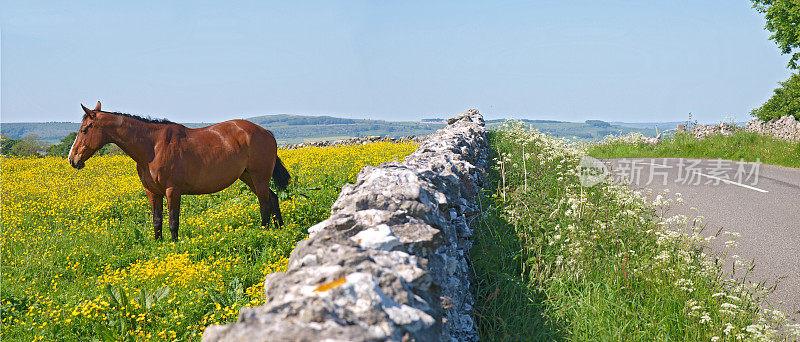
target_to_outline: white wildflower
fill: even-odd
[[[660,254],[655,257],[655,260],[665,260],[670,259],[670,255],[668,251],[662,251]]]
[[[700,318],[700,323],[702,324],[706,324],[711,322],[711,319],[708,313],[706,312],[704,312],[702,316]]]
[[[748,333],[755,334],[759,332],[761,327],[760,325],[756,325],[752,324],[748,326],[745,329]]]
[[[694,285],[692,280],[690,279],[685,279],[681,278],[676,281],[675,285],[680,287],[681,289],[690,293],[694,291],[693,285]]]
[[[800,324],[789,324],[787,325],[786,326],[787,330],[792,334],[797,337],[800,337]]]
[[[724,335],[729,335],[732,330],[735,329],[735,325],[734,327],[731,323],[726,323],[726,325],[723,331],[726,334]]]

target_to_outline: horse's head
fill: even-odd
[[[91,110],[81,105],[84,114],[81,125],[70,151],[68,158],[71,166],[77,169],[83,168],[85,161],[89,159],[96,151],[108,143],[106,135],[103,131],[98,119],[98,114],[102,108],[99,100],[94,110]]]

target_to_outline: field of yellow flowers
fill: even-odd
[[[299,240],[305,238],[308,227],[326,218],[343,184],[354,181],[362,166],[402,159],[416,148],[414,144],[375,143],[367,145],[280,150],[279,155],[293,177],[288,190],[279,193],[285,225],[282,229],[261,229],[257,198],[239,181],[220,193],[182,198],[180,242],[153,241],[149,205],[131,159],[125,156],[100,156],[90,159],[82,171],[73,170],[63,158],[2,158],[2,259],[0,301],[2,312],[0,339],[20,341],[48,340],[198,340],[207,324],[235,321],[240,307],[263,303],[263,279],[265,274],[285,269],[289,254]]]

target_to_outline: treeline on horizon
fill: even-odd
[[[290,115],[259,116],[247,119],[272,131],[281,145],[311,141],[332,140],[362,136],[388,136],[396,138],[407,136],[420,136],[432,133],[445,125],[444,119],[430,119],[426,122],[396,122],[328,117],[307,117]],[[31,123],[35,129],[28,131],[23,123],[16,123],[10,130],[6,123],[3,127],[2,146],[2,154],[13,156],[55,156],[66,157],[75,138],[79,124],[73,123],[66,127],[58,127],[57,131],[49,132],[40,128],[47,123]],[[622,126],[599,120],[588,120],[583,123],[552,120],[536,120],[522,119],[518,121],[535,125],[539,129],[554,136],[582,139],[599,139],[608,135],[638,132],[648,136],[655,136],[654,128],[642,128]],[[110,144],[96,153],[100,154],[120,154],[124,153],[115,145]],[[504,123],[506,119],[487,120],[487,126],[491,127]],[[186,127],[201,127],[209,124],[203,123],[185,123]]]

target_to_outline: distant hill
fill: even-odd
[[[0,132],[9,137],[15,139],[20,139],[25,136],[32,134],[36,135],[41,139],[50,144],[58,143],[58,141],[70,133],[78,130],[80,125],[78,123],[64,122],[29,122],[25,123],[0,123]]]
[[[568,122],[552,120],[540,120],[518,119],[518,121],[531,124],[534,128],[560,138],[574,138],[595,140],[611,134],[617,135],[637,132],[649,137],[653,137],[656,135],[655,130],[651,124],[649,129],[642,125],[641,128],[625,126],[598,120],[588,120],[584,123],[574,122]],[[491,127],[502,124],[507,119],[497,119],[493,120],[487,120],[487,127]]]
[[[611,122],[611,124],[627,127],[636,128],[646,128],[653,129],[657,124],[659,131],[674,129],[680,124],[686,124],[686,121],[680,121],[678,122],[640,122],[636,123],[620,122]]]
[[[440,118],[428,119],[424,122],[404,121],[395,122],[391,121],[341,118],[326,116],[308,116],[281,114],[252,117],[246,119],[272,131],[280,144],[288,144],[326,140],[333,140],[359,136],[385,136],[398,137],[412,135],[427,135],[444,126]],[[658,125],[660,131],[674,128],[679,122],[657,123],[629,123],[592,120],[582,123],[551,120],[539,120],[521,119],[520,121],[531,124],[537,129],[559,137],[590,139],[599,139],[606,135],[634,132],[638,132],[648,136],[655,136],[654,124]],[[34,133],[41,139],[50,144],[56,143],[65,136],[79,128],[79,123],[61,122],[30,122],[26,123],[0,123],[0,131],[8,137],[18,139]],[[506,119],[486,120],[489,127],[496,126],[506,121]],[[183,123],[188,127],[195,128],[210,125],[210,123]]]
[[[249,118],[245,119],[262,126],[272,131],[280,144],[288,144],[326,140],[333,140],[359,136],[382,136],[399,137],[413,135],[427,135],[444,126],[444,123],[410,122],[402,121],[396,122],[379,120],[349,119],[326,116],[303,116],[283,114],[279,115],[268,115]]]
[[[347,124],[356,124],[362,121],[370,121],[368,120],[362,120],[342,118],[327,116],[306,116],[283,114],[279,114],[277,115],[267,115],[248,118],[246,119],[262,126],[295,126],[318,125]]]
[[[679,125],[683,125],[687,124],[687,121],[678,121],[676,122],[640,122],[636,123],[618,122],[611,122],[611,124],[628,127],[639,128],[652,128],[657,124],[659,131],[669,130],[674,129]],[[738,126],[745,126],[749,121],[735,121],[734,124]],[[714,125],[719,124],[719,122],[699,122],[699,124],[703,124]]]
[[[413,135],[427,135],[444,126],[441,122],[424,123],[420,122],[394,122],[379,120],[351,119],[326,116],[307,116],[281,114],[252,117],[246,119],[270,130],[274,133],[279,144],[289,144],[325,140],[333,140],[359,136],[384,136],[399,137]],[[22,123],[0,123],[0,132],[11,138],[17,139],[33,134],[50,144],[54,144],[70,133],[78,130],[80,123],[60,122],[26,122]],[[209,125],[212,123],[182,123],[188,127],[195,128]]]

